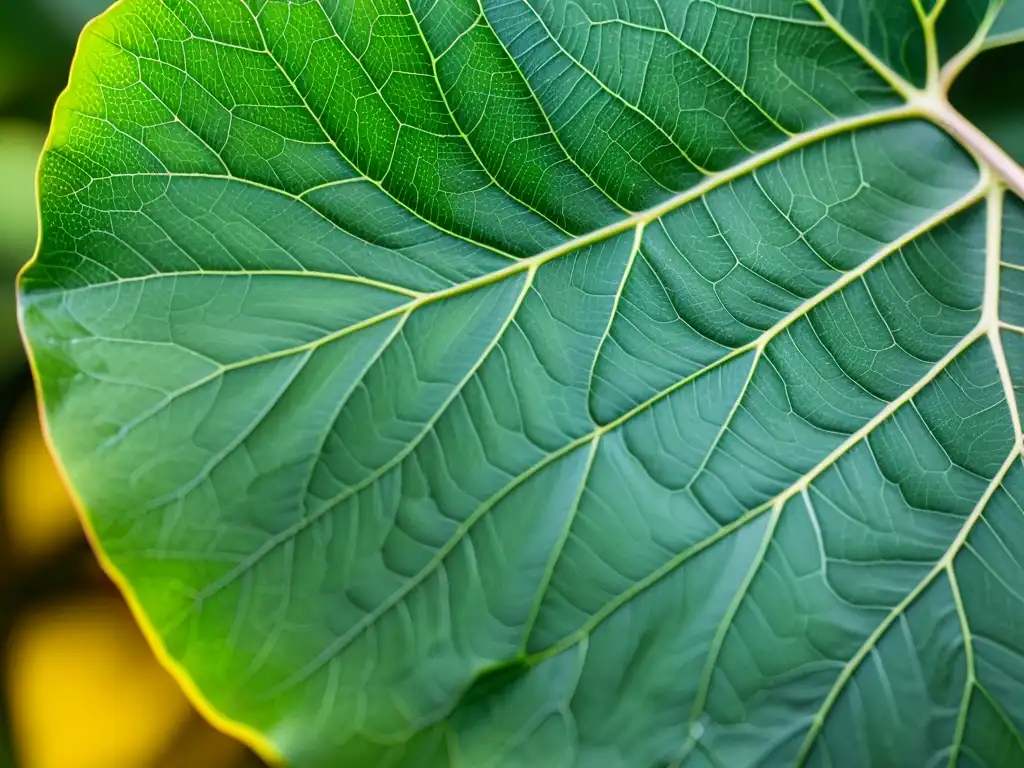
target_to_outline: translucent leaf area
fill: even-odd
[[[432,768],[699,768],[1024,765],[1024,486],[1017,390],[1024,385],[1024,172],[944,100],[951,80],[980,51],[1021,38],[1021,0],[585,0],[124,0],[86,29],[41,168],[42,245],[21,281],[21,313],[55,450],[79,498],[95,541],[169,666],[222,725],[297,766]]]

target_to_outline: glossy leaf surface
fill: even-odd
[[[661,768],[680,766],[1014,766],[1024,761],[1024,488],[1016,389],[1024,384],[1024,172],[944,104],[945,77],[976,53],[1004,17],[984,0],[305,0],[125,0],[86,31],[41,170],[42,247],[22,281],[22,313],[53,441],[105,555],[138,604],[167,656],[218,712],[298,765]]]

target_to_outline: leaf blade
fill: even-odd
[[[869,478],[851,493],[881,493],[893,486],[915,502],[887,497],[893,516],[925,528],[936,574],[974,523],[961,509],[1015,452],[1011,353],[990,344],[1001,274],[981,202],[990,182],[952,140],[894,97],[923,73],[845,17],[814,15],[819,4],[760,3],[758,13],[725,7],[640,8],[629,18],[559,14],[559,3],[394,5],[391,16],[352,5],[131,2],[106,15],[82,49],[102,67],[78,78],[64,101],[44,167],[42,253],[22,281],[23,314],[56,444],[114,565],[127,576],[161,639],[222,711],[264,733],[291,758],[453,761],[463,752],[487,759],[638,765],[700,758],[733,764],[817,756],[817,734],[860,663],[925,588],[919,562],[889,564],[892,586],[864,576],[855,560],[915,549],[894,531],[865,551],[836,533],[853,513],[836,504],[839,466]],[[742,671],[743,634],[802,541],[816,543],[818,585],[782,580],[793,605],[817,601],[849,625],[829,641],[847,671],[799,677],[808,649],[779,652],[794,679],[756,697],[757,674]],[[730,591],[687,596],[710,615],[693,627],[672,625],[661,608],[683,573],[705,583],[738,547]],[[601,735],[619,685],[642,738]],[[508,721],[489,720],[471,695],[480,682],[505,667],[524,670],[484,696]],[[685,664],[700,688],[661,683],[683,639],[700,650]],[[821,702],[795,729],[776,720],[788,695]],[[754,65],[756,52],[790,79],[782,98]],[[927,43],[911,3],[887,19]],[[760,749],[743,738],[740,720],[760,722],[772,738]],[[652,640],[631,644],[624,618],[639,613]],[[629,681],[610,677],[618,634]],[[744,703],[722,694],[723,677],[739,675]],[[652,713],[651,702],[664,701],[679,723]],[[937,496],[921,490],[931,476],[945,484]],[[746,34],[747,54],[727,41]]]

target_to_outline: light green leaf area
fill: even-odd
[[[1014,5],[1010,6],[995,20],[985,44],[985,48],[991,48],[1024,43],[1024,2],[1017,1]]]
[[[160,648],[223,717],[300,766],[648,768],[778,766],[1020,766],[1024,761],[1024,488],[1017,392],[1024,384],[1024,173],[941,101],[942,62],[980,49],[998,6],[967,0],[123,0],[86,31],[41,170],[42,246],[21,282],[22,321],[39,378],[50,435],[104,555],[142,611]]]

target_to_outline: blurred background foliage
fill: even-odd
[[[31,255],[36,237],[34,172],[54,101],[65,83],[75,41],[84,22],[104,9],[109,0],[0,0],[0,768],[254,768],[262,764],[248,751],[204,722],[152,655],[120,596],[92,558],[69,500],[43,443],[29,374],[17,334],[14,292],[16,272]],[[988,52],[964,73],[952,92],[954,103],[1018,159],[1024,161],[1024,44]]]
[[[1018,161],[1024,165],[1024,42],[985,52],[966,69],[954,83],[950,93],[950,99],[954,105]]]

